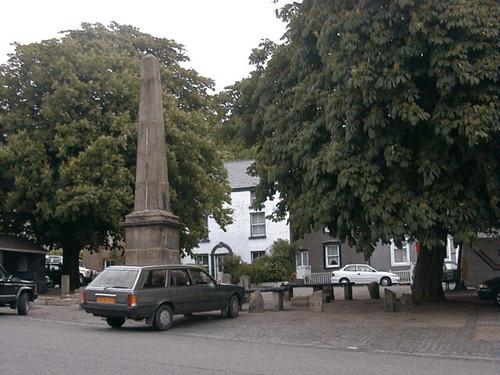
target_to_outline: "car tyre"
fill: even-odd
[[[495,303],[499,308],[500,306],[500,291],[497,291],[495,299]]]
[[[165,304],[159,306],[155,313],[153,320],[153,329],[160,331],[166,331],[171,327],[173,318],[173,313],[171,307]]]
[[[223,309],[224,313],[223,315],[228,318],[236,318],[239,314],[240,309],[240,305],[238,297],[234,294],[229,300],[227,305],[225,309],[224,310]]]
[[[341,278],[339,281],[339,284],[343,285],[348,284],[349,284],[349,279],[345,278]]]
[[[105,319],[108,325],[114,328],[121,328],[125,322],[126,319],[124,318],[119,318],[109,317]]]
[[[391,286],[392,284],[392,282],[390,278],[386,277],[382,277],[380,281],[380,285],[385,286]]]
[[[19,296],[19,298],[17,304],[17,311],[18,315],[27,315],[30,309],[30,302],[28,293],[24,292]]]

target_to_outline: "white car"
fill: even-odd
[[[387,272],[380,272],[368,265],[364,264],[349,264],[340,269],[332,272],[331,282],[334,284],[344,284],[348,283],[363,284],[368,284],[372,282],[376,282],[383,286],[389,286],[393,284],[399,284],[400,280],[399,276],[393,273]]]

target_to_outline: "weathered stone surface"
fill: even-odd
[[[397,310],[397,303],[396,294],[392,291],[390,289],[386,288],[384,291],[384,307],[386,312],[396,312]]]
[[[241,277],[240,275],[240,281],[239,285],[245,289],[246,290],[250,288],[250,277],[246,275],[242,275]]]
[[[283,311],[284,309],[284,291],[273,291],[272,294],[272,310],[277,311]]]
[[[61,275],[61,284],[60,286],[61,296],[66,296],[70,294],[70,279],[69,275]]]
[[[316,291],[318,292],[313,292],[311,296],[309,298],[309,310],[312,312],[323,312],[323,291]]]
[[[263,297],[260,291],[256,291],[252,293],[251,293],[249,301],[249,312],[252,313],[257,313],[264,312],[264,302]]]
[[[353,300],[352,284],[351,283],[347,283],[343,285],[344,289],[344,299],[347,300]]]
[[[160,70],[158,59],[150,54],[142,59],[141,71],[138,138],[137,159],[134,211],[159,210],[170,210],[170,202],[169,198],[165,135],[161,89]]]
[[[231,275],[228,273],[222,273],[221,276],[221,283],[226,284],[231,284]]]
[[[377,282],[373,282],[367,285],[371,300],[372,299],[380,299],[380,290],[379,285]]]
[[[170,205],[166,154],[165,131],[163,116],[159,62],[153,55],[147,55],[142,59],[141,74],[137,160],[134,211],[126,217],[124,222],[126,243],[125,260],[126,265],[147,265],[173,263],[180,263],[180,229],[182,225],[178,216],[169,211]]]
[[[411,294],[407,293],[403,293],[400,300],[401,306],[407,309],[410,309],[415,306],[414,305],[413,299]]]
[[[333,285],[325,285],[322,287],[324,298],[324,302],[327,303],[328,303],[335,299]]]

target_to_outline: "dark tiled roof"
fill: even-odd
[[[254,188],[259,182],[259,178],[248,175],[247,170],[250,165],[255,161],[252,160],[240,160],[223,163],[228,173],[228,180],[230,185],[232,189],[245,189]]]

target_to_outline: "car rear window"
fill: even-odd
[[[139,273],[139,270],[125,269],[106,269],[93,280],[89,285],[93,287],[106,287],[121,288],[125,288],[129,289],[133,287]]]

